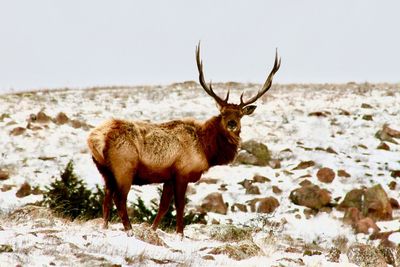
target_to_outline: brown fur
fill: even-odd
[[[178,233],[183,233],[183,215],[185,194],[188,183],[198,181],[203,173],[213,166],[227,164],[235,158],[240,142],[241,118],[254,112],[256,106],[250,105],[268,91],[272,83],[272,78],[281,65],[276,52],[274,66],[262,88],[255,96],[244,102],[242,93],[239,105],[228,104],[229,92],[224,100],[217,96],[212,89],[211,83],[207,86],[203,73],[203,65],[200,59],[200,43],[196,49],[196,60],[199,73],[199,81],[205,92],[217,102],[221,114],[201,123],[190,119],[172,121],[160,124],[155,124],[143,122],[136,122],[114,119],[109,120],[94,129],[89,135],[87,142],[94,161],[105,182],[105,198],[103,204],[104,227],[108,226],[111,205],[113,200],[126,231],[132,229],[127,213],[126,203],[131,184],[139,185],[155,183],[163,183],[163,190],[157,215],[152,226],[155,230],[167,210],[173,195],[175,200],[177,224],[176,228]]]
[[[203,123],[191,119],[177,120],[159,124],[155,124],[137,121],[128,121],[116,119],[109,120],[92,130],[87,141],[94,161],[105,181],[106,195],[103,205],[104,228],[107,227],[112,199],[114,199],[119,214],[126,230],[132,229],[126,211],[126,199],[131,185],[140,185],[156,183],[165,183],[161,202],[170,202],[174,192],[177,211],[177,232],[183,232],[183,219],[184,197],[188,182],[197,182],[203,173],[213,166],[226,164],[232,161],[236,156],[240,141],[240,128],[233,131],[228,131],[224,123],[226,119],[237,121],[240,127],[240,118],[243,114],[237,112],[233,113],[227,109],[227,114],[216,116]],[[159,213],[153,224],[153,228],[156,228],[166,210],[162,209],[165,205],[160,205]]]

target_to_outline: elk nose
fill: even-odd
[[[227,126],[228,128],[233,130],[236,129],[237,125],[236,121],[232,120],[230,120],[229,122],[228,120]]]

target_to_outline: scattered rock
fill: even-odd
[[[222,214],[226,215],[228,209],[227,204],[224,203],[223,198],[221,193],[216,192],[208,195],[204,198],[202,203],[201,206],[205,211],[209,212],[213,212]]]
[[[244,157],[240,155],[243,153],[239,153],[237,158],[236,161],[239,161],[239,163],[244,164],[248,164],[260,166],[266,166],[270,160],[271,156],[268,148],[265,144],[258,142],[254,140],[248,140],[250,141],[243,142],[241,145],[241,149],[245,151],[253,157],[250,157],[246,154],[248,156]],[[240,162],[240,158],[244,159],[246,158],[249,160],[248,163],[244,162]]]
[[[279,202],[276,198],[272,197],[266,197],[264,198],[256,198],[252,200],[248,201],[250,208],[252,212],[265,213],[270,213],[274,212],[277,207],[279,207],[280,203]]]
[[[10,131],[10,135],[14,136],[18,136],[23,134],[24,132],[25,134],[26,128],[22,127],[17,127],[15,128]]]
[[[247,211],[247,206],[243,204],[237,203],[233,204],[231,207],[231,211],[233,211],[233,212],[238,210],[243,212],[247,212],[248,210]]]
[[[312,112],[307,115],[309,116],[324,117],[328,117],[326,116],[331,115],[331,112],[327,111],[315,111],[317,112]]]
[[[370,105],[366,103],[362,103],[361,108],[370,109],[374,108]]]
[[[389,144],[388,146],[385,142],[381,142],[377,147],[377,149],[383,150],[390,151],[390,149]]]
[[[363,114],[362,119],[368,121],[372,121],[373,120],[373,116],[371,115],[366,115],[368,114],[364,115]]]
[[[352,190],[346,194],[344,200],[339,204],[338,208],[339,210],[343,210],[354,207],[360,211],[362,210],[362,201],[364,193],[364,190],[360,189],[354,189]]]
[[[344,214],[343,221],[347,224],[354,226],[362,217],[360,210],[355,207],[351,207],[347,209],[346,209]]]
[[[395,190],[397,185],[398,184],[394,181],[391,181],[388,185],[389,189],[391,190]]]
[[[238,261],[242,260],[259,255],[261,251],[259,247],[251,241],[247,240],[246,240],[231,244],[226,244],[222,246],[213,248],[213,249],[209,251],[209,254],[217,255],[221,254],[225,254],[229,257]]]
[[[277,194],[281,194],[282,192],[282,191],[279,187],[274,185],[273,187],[272,185],[272,189],[273,193]]]
[[[202,257],[202,259],[207,260],[215,260],[215,258],[211,255],[206,255]]]
[[[63,112],[59,112],[55,118],[54,119],[55,123],[59,125],[65,124],[69,122],[69,119],[67,115]]]
[[[362,211],[363,215],[370,217],[375,220],[392,220],[392,209],[389,198],[384,190],[380,184],[374,186],[367,189],[364,194],[364,203]]]
[[[298,170],[305,169],[311,167],[315,165],[315,162],[313,161],[303,161],[301,162],[294,168],[291,170]]]
[[[271,159],[268,164],[272,169],[277,169],[281,168],[281,161],[277,159]]]
[[[0,181],[3,181],[9,179],[10,174],[9,173],[7,170],[0,169]]]
[[[349,260],[350,263],[353,263],[361,267],[386,267],[387,265],[384,258],[379,252],[378,250],[370,245],[362,244],[354,244],[349,247],[349,248],[347,252],[347,256]]]
[[[51,121],[51,117],[47,115],[44,111],[39,111],[36,116],[36,122],[41,123],[47,123]]]
[[[251,187],[252,183],[252,181],[247,179],[244,179],[244,180],[238,183],[239,184],[243,186],[246,190]]]
[[[324,167],[324,168],[319,169],[317,173],[317,177],[319,181],[326,183],[330,183],[334,180],[335,176],[335,172],[332,169]]]
[[[384,124],[382,130],[380,130],[376,132],[375,137],[382,141],[390,142],[395,144],[399,144],[398,143],[394,138],[400,138],[400,132],[389,128],[387,124]]]
[[[352,176],[344,170],[341,169],[337,171],[337,173],[339,177],[343,177],[348,178]]]
[[[29,183],[25,182],[25,183],[21,185],[21,186],[16,193],[16,195],[18,198],[22,198],[27,196],[31,194],[31,187]]]
[[[268,182],[272,181],[268,178],[264,176],[257,174],[255,176],[254,174],[253,180],[252,178],[253,182],[262,183]]]
[[[325,189],[321,189],[318,185],[307,185],[296,189],[291,192],[289,198],[294,204],[308,207],[312,209],[319,209],[329,204],[331,199],[331,195],[329,191]]]
[[[389,199],[392,209],[398,209],[400,208],[400,204],[399,204],[398,200],[394,199],[395,198],[391,198]]]
[[[304,186],[312,185],[312,182],[307,179],[305,179],[298,184],[303,187]]]
[[[387,124],[384,124],[383,127],[382,131],[385,133],[389,136],[395,138],[400,138],[400,131],[390,128]]]
[[[393,170],[391,173],[391,177],[396,178],[400,177],[400,170]]]
[[[246,189],[246,194],[261,194],[259,187],[255,185],[252,185]]]
[[[6,192],[10,190],[14,187],[16,186],[12,185],[4,184],[0,190],[3,192]]]
[[[358,220],[354,225],[354,228],[356,233],[363,233],[365,234],[376,233],[380,231],[380,229],[372,219],[368,217]]]

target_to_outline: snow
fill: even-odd
[[[218,179],[216,184],[202,183],[191,185],[195,190],[195,194],[189,194],[189,209],[200,203],[205,196],[212,192],[221,192],[229,207],[236,203],[243,203],[259,196],[245,194],[243,187],[237,183],[259,174],[267,177],[272,181],[258,185],[263,196],[275,196],[281,204],[273,214],[263,215],[250,212],[233,212],[229,209],[227,215],[208,213],[207,218],[209,223],[214,219],[222,223],[243,226],[256,224],[264,228],[252,237],[265,254],[237,262],[225,255],[214,255],[214,261],[203,260],[207,249],[221,245],[221,241],[211,240],[205,235],[200,235],[195,226],[186,226],[186,237],[182,240],[175,235],[156,230],[168,247],[155,246],[124,234],[121,224],[113,224],[109,230],[101,230],[101,222],[86,223],[56,221],[56,227],[35,227],[33,222],[15,225],[8,221],[0,224],[0,244],[11,244],[15,251],[32,248],[29,258],[20,253],[0,253],[0,261],[8,266],[20,263],[35,266],[49,265],[53,262],[66,263],[52,255],[47,249],[40,250],[50,242],[49,237],[60,243],[57,253],[74,253],[79,249],[91,256],[90,261],[101,257],[115,264],[129,265],[127,258],[143,258],[144,264],[156,265],[151,259],[165,260],[169,266],[177,263],[195,266],[213,265],[230,266],[259,266],[260,262],[265,266],[283,263],[287,266],[298,266],[293,262],[285,262],[284,258],[302,259],[306,266],[356,266],[349,263],[345,254],[341,255],[339,263],[328,262],[324,255],[304,256],[300,254],[284,252],[284,248],[290,246],[290,242],[284,241],[284,237],[289,237],[296,243],[315,244],[324,249],[330,249],[338,237],[345,237],[349,244],[356,242],[370,242],[367,235],[355,235],[351,227],[342,222],[343,213],[335,210],[329,213],[322,212],[307,219],[303,212],[305,208],[293,204],[289,199],[290,192],[299,186],[303,175],[311,175],[307,179],[332,193],[332,198],[341,197],[354,188],[367,187],[380,183],[391,198],[400,199],[398,190],[389,190],[388,184],[395,179],[390,176],[391,170],[400,169],[399,151],[400,145],[389,143],[390,151],[376,149],[380,142],[374,135],[386,123],[395,129],[400,130],[398,107],[400,92],[397,85],[359,85],[350,84],[341,86],[329,85],[299,85],[277,86],[269,91],[265,97],[257,102],[258,106],[253,116],[242,118],[242,140],[255,139],[268,145],[274,158],[281,159],[281,168],[249,166],[220,166],[210,169],[203,177]],[[97,184],[102,184],[102,180],[90,158],[86,144],[87,130],[50,122],[45,125],[36,123],[42,130],[28,130],[20,136],[12,136],[8,133],[17,126],[26,127],[29,116],[41,110],[53,118],[62,111],[71,119],[83,121],[90,125],[96,125],[111,117],[159,122],[186,117],[204,120],[218,113],[213,100],[198,88],[178,84],[174,86],[76,90],[0,95],[0,115],[9,114],[0,123],[0,167],[11,171],[10,179],[0,182],[0,187],[4,185],[16,185],[10,191],[0,192],[0,213],[6,218],[8,213],[23,205],[41,200],[41,194],[18,199],[15,194],[20,185],[27,182],[42,189],[57,177],[70,159],[74,160],[75,172],[93,188]],[[329,167],[336,171],[342,168],[351,174],[350,178],[336,177],[331,184],[320,183],[315,176],[320,167]],[[157,185],[141,186],[133,186],[129,196],[129,202],[141,197],[147,204],[157,196]],[[393,221],[377,222],[382,231],[394,231],[400,229],[399,212],[395,210]],[[316,166],[303,170],[292,170],[300,161],[315,160]],[[392,242],[400,245],[400,234],[394,233],[389,237]],[[239,100],[241,90],[232,90],[231,101]],[[328,112],[326,117],[309,116],[309,112]],[[272,192],[273,184],[284,191],[278,196]],[[258,85],[244,85],[246,90],[254,93]],[[333,148],[338,154],[328,153],[315,148]],[[275,232],[274,242],[265,239],[270,231]],[[373,115],[373,121],[362,120],[362,115]],[[368,103],[373,109],[361,108],[361,103]],[[83,265],[78,258],[73,257],[74,265]],[[226,184],[227,191],[219,191],[220,184]],[[216,91],[222,95],[227,85],[219,85],[223,88]],[[264,225],[266,220],[279,226]],[[342,110],[349,111],[349,116],[341,115]],[[45,161],[39,157],[55,157]],[[287,148],[292,152],[281,152]]]

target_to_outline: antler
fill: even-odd
[[[278,54],[276,49],[276,52],[274,66],[269,75],[262,88],[258,92],[255,96],[244,102],[243,99],[243,95],[244,93],[241,94],[240,101],[240,106],[243,107],[253,103],[264,94],[268,91],[272,84],[272,80],[275,73],[279,70],[281,62],[281,61],[280,57],[278,60]]]
[[[204,78],[203,69],[203,64],[201,59],[200,58],[200,41],[196,47],[196,58],[197,66],[199,73],[199,81],[202,87],[206,92],[209,95],[214,98],[217,103],[221,106],[223,106],[227,104],[229,97],[230,92],[228,90],[225,100],[221,99],[218,95],[216,95],[212,88],[212,85],[211,80],[209,84],[210,85],[207,85]]]

